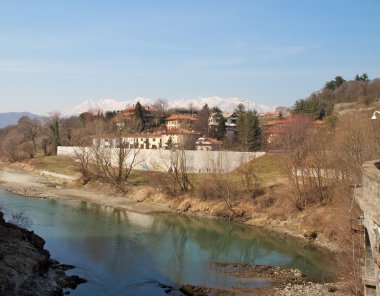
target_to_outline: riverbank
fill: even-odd
[[[16,296],[21,295],[51,295],[55,296],[64,295],[64,289],[75,289],[78,285],[87,281],[77,276],[67,276],[65,273],[66,270],[74,268],[74,266],[62,265],[58,261],[50,259],[50,253],[44,249],[45,241],[40,237],[32,232],[10,223],[5,222],[4,215],[1,211],[0,214],[0,295]]]
[[[0,187],[4,188],[11,192],[22,195],[37,198],[62,199],[82,200],[101,205],[107,207],[141,213],[172,212],[198,216],[205,216],[223,219],[228,219],[230,218],[219,214],[228,212],[228,209],[221,209],[226,206],[213,202],[203,202],[189,201],[189,198],[175,199],[167,197],[160,193],[155,192],[153,188],[136,186],[132,187],[129,197],[111,195],[106,193],[109,188],[101,188],[104,190],[96,190],[96,188],[79,188],[73,184],[68,184],[68,178],[62,178],[59,174],[49,175],[39,171],[27,171],[23,169],[15,167],[5,167],[1,175]],[[268,294],[256,294],[259,295],[292,295],[294,294],[280,294],[288,291],[310,291],[310,293],[305,295],[325,295],[323,294],[309,294],[313,291],[328,291],[324,285],[317,284],[309,282],[301,284],[297,283],[288,285],[284,287],[274,286],[266,290]],[[281,232],[281,229],[273,229],[259,224],[255,225],[251,220],[241,221],[242,222],[251,225],[263,227],[272,231]],[[224,292],[228,294],[214,294],[217,295],[244,295],[245,291],[237,290],[234,293],[229,290]],[[298,233],[290,233],[287,234],[305,241],[307,239]],[[256,221],[264,221],[261,218]]]

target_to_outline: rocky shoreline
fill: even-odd
[[[45,193],[38,189],[29,187],[21,187],[17,188],[13,187],[9,187],[5,186],[4,188],[9,192],[14,194],[26,197],[39,198],[44,199],[48,198],[49,199],[54,199],[58,198],[58,196],[50,193]]]
[[[32,232],[10,223],[7,223],[4,219],[4,214],[0,211],[0,295],[15,296],[40,295],[45,296],[55,296],[64,295],[65,289],[74,289],[80,284],[87,281],[75,275],[71,276],[66,275],[64,272],[75,267],[68,265],[61,265],[58,261],[51,259],[50,254],[44,247],[45,241],[40,237]]]
[[[236,287],[226,290],[206,287],[187,285],[182,286],[180,290],[184,295],[191,296],[246,296],[250,295],[255,296],[267,295],[284,296],[300,295],[307,296],[342,296],[347,295],[343,284],[329,283],[323,283],[325,284],[311,282],[300,270],[283,268],[276,266],[250,265],[242,264],[234,264],[216,263],[216,266],[221,269],[224,273],[236,278],[247,279],[264,279],[270,281],[270,285],[261,287],[249,288]]]

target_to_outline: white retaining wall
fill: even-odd
[[[243,163],[245,163],[255,158],[265,155],[265,152],[243,152],[221,151],[207,151],[185,150],[186,162],[188,172],[200,173],[213,172],[229,172],[239,167]],[[139,163],[135,168],[139,170],[164,171],[168,171],[171,166],[172,160],[178,156],[177,151],[165,150],[141,149],[136,151],[137,155],[136,157]],[[83,148],[78,147],[58,146],[58,155],[65,156],[75,157],[77,153],[82,153]],[[104,148],[105,153],[109,153],[113,164],[117,163],[118,148]],[[133,157],[134,151],[131,150],[126,161],[126,165],[129,165]],[[92,148],[88,147],[84,150],[89,153]]]

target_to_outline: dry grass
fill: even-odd
[[[78,173],[77,166],[76,168],[75,162],[72,158],[60,156],[46,156],[38,155],[32,159],[25,161],[30,165],[40,170],[44,170],[56,173],[68,175],[74,175]]]

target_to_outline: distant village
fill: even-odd
[[[114,127],[108,134],[93,138],[93,145],[105,148],[116,148],[120,147],[146,149],[173,149],[182,147],[188,150],[215,151],[221,150],[252,151],[267,149],[275,149],[276,137],[281,134],[283,129],[292,121],[292,117],[287,108],[283,107],[277,108],[274,113],[259,114],[253,110],[246,110],[245,106],[240,103],[232,113],[224,112],[218,108],[210,108],[206,105],[200,110],[196,111],[189,109],[178,109],[165,112],[161,106],[144,106],[138,102],[121,111],[106,112],[105,116]],[[94,116],[89,114],[82,113],[79,117]]]

